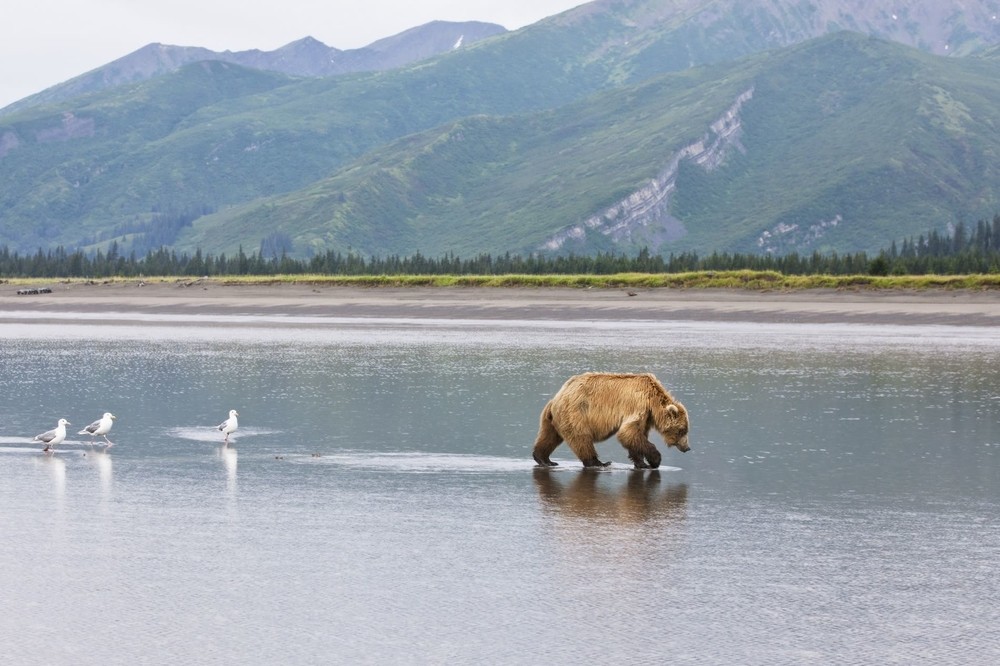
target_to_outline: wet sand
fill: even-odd
[[[0,284],[0,320],[41,321],[74,313],[115,313],[115,321],[141,320],[144,316],[160,314],[198,317],[204,315],[273,315],[294,316],[487,320],[656,321],[730,321],[770,323],[853,323],[903,325],[1000,326],[1000,291],[887,291],[849,290],[755,291],[715,289],[472,288],[460,287],[436,288],[371,288],[301,285],[225,285],[210,279],[184,282],[50,283],[51,294],[17,295],[18,285]]]

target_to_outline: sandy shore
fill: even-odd
[[[780,292],[727,290],[516,288],[364,288],[300,285],[227,286],[210,280],[191,282],[69,284],[54,282],[47,285],[52,293],[18,296],[16,285],[0,285],[0,319],[42,321],[54,314],[116,312],[116,319],[128,319],[127,314],[216,315],[260,315],[507,320],[575,320],[726,321],[796,323],[936,324],[970,326],[1000,326],[1000,291],[937,291],[904,292],[815,290]]]

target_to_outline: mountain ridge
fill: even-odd
[[[76,97],[124,85],[137,83],[175,71],[186,65],[201,61],[216,60],[255,69],[305,77],[327,77],[360,72],[379,71],[400,67],[507,32],[505,28],[497,24],[474,21],[460,22],[432,21],[356,49],[339,50],[309,36],[296,40],[271,51],[255,49],[240,51],[213,51],[207,48],[151,43],[109,63],[6,106],[0,110],[0,116],[43,104],[54,104],[70,100]]]
[[[557,235],[591,220],[630,218],[623,204],[660,179],[648,203],[665,217],[642,221],[629,233],[592,233],[551,251],[629,250],[642,243],[668,251],[727,249],[764,252],[875,249],[899,237],[996,212],[995,107],[999,108],[996,49],[982,49],[983,57],[938,55],[845,31],[762,51],[756,47],[796,35],[800,25],[830,26],[813,16],[832,2],[793,3],[788,0],[748,1],[730,15],[734,0],[623,0],[599,2],[404,67],[318,78],[293,76],[207,59],[163,75],[0,117],[0,241],[16,249],[118,246],[140,252],[160,246],[228,251],[279,233],[290,252],[306,256],[332,247],[373,253],[538,251]],[[689,159],[671,160],[706,148],[727,131],[737,131],[730,150],[712,152],[715,168],[708,172]],[[960,12],[941,31],[968,32],[967,47],[988,34]],[[753,95],[738,109],[738,125],[711,128],[748,89]],[[787,19],[784,29],[761,34],[759,29]],[[772,5],[786,9],[789,16],[760,13]],[[300,39],[302,53],[322,46]],[[978,0],[976,17],[993,0]]]
[[[256,227],[286,233],[295,252],[307,255],[329,245],[375,254],[455,252],[465,256],[486,252],[553,250],[583,252],[615,250],[785,252],[876,250],[894,240],[995,213],[1000,197],[990,184],[1000,168],[987,157],[1000,147],[990,133],[976,129],[1000,124],[1000,115],[990,109],[1000,101],[997,65],[983,61],[943,58],[849,33],[839,33],[712,70],[713,74],[691,88],[691,72],[669,74],[636,87],[601,93],[569,107],[516,117],[466,119],[398,141],[300,191],[205,216],[181,234],[178,248],[221,247],[230,251]],[[629,210],[658,211],[660,215],[636,219],[616,237],[615,223],[630,217]],[[970,171],[964,175],[949,157],[958,147]],[[564,117],[563,129],[550,131],[552,114]],[[668,206],[657,206],[666,190],[673,199]],[[790,98],[787,88],[811,80]],[[618,111],[628,108],[637,118],[624,120]],[[672,106],[670,114],[657,113],[667,102]]]

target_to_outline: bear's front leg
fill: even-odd
[[[643,454],[634,450],[629,450],[628,455],[629,459],[633,462],[634,468],[639,470],[644,469],[648,469],[649,467]]]
[[[647,438],[648,429],[646,421],[638,417],[633,417],[623,423],[618,432],[618,439],[627,452],[634,465],[635,469],[645,469],[658,467],[660,463],[660,454]]]
[[[645,454],[646,461],[647,461],[650,468],[657,469],[660,465],[662,457],[661,453],[650,442],[649,449]]]

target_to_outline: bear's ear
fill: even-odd
[[[672,403],[667,406],[666,410],[668,414],[675,416],[679,414],[679,410],[675,404]]]

